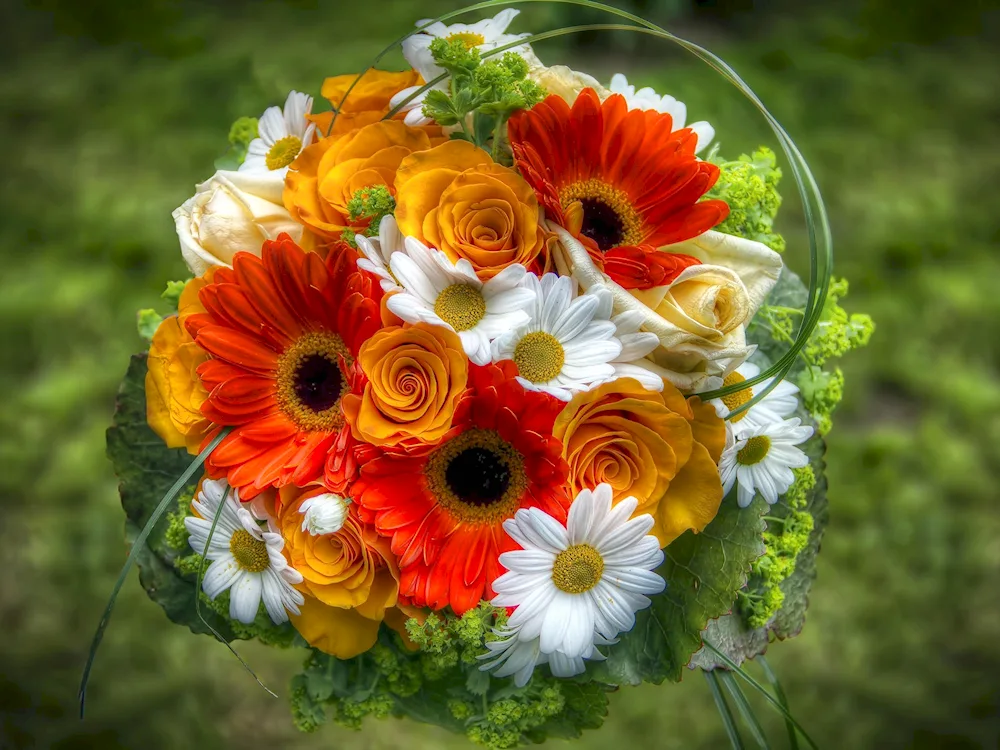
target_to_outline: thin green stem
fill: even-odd
[[[770,666],[763,654],[756,658],[763,669],[765,676],[771,684],[777,700],[788,710],[788,702],[783,689],[777,676]],[[798,739],[794,724],[786,718],[785,724],[788,735],[790,750],[799,750]]]
[[[732,746],[733,750],[744,750],[745,747],[739,733],[734,716],[719,686],[719,680],[715,669],[703,672],[708,684],[728,737]]]
[[[757,745],[763,750],[770,750],[770,746],[763,730],[748,700],[731,672],[723,671],[719,678],[729,692],[741,716],[748,727]]]

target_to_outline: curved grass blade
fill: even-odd
[[[733,715],[719,686],[718,670],[709,670],[703,672],[722,720],[733,750],[746,750]]]
[[[91,643],[86,664],[82,676],[78,696],[81,720],[85,712],[86,689],[97,652],[107,627],[119,593],[140,551],[144,546],[152,530],[170,505],[211,453],[232,429],[227,426],[202,450],[181,475],[159,503],[147,522],[134,541],[117,580]]]
[[[199,621],[221,642],[226,645],[229,650],[239,661],[249,674],[253,677],[257,684],[273,697],[278,698],[277,694],[265,685],[246,661],[242,658],[229,641],[222,637],[220,633],[203,617],[201,610],[201,594],[204,574],[206,567],[208,550],[224,508],[229,499],[232,490],[229,486],[214,516],[202,553],[202,557],[197,578],[195,593],[195,608]]]
[[[770,746],[766,736],[754,712],[740,686],[731,672],[723,671],[719,677],[729,692],[740,714],[761,750],[770,750]]]
[[[756,659],[760,664],[764,672],[774,691],[777,700],[788,710],[788,702],[784,691],[776,674],[771,668],[763,654]],[[798,738],[793,724],[786,718],[785,723],[788,734],[789,744],[790,750],[799,750]]]
[[[739,75],[720,58],[698,45],[678,37],[642,18],[593,0],[488,0],[441,16],[433,22],[448,20],[456,16],[486,8],[541,2],[569,4],[600,10],[633,22],[638,26],[612,25],[569,27],[532,36],[487,52],[484,58],[523,44],[585,30],[617,30],[649,34],[675,43],[705,62],[737,88],[750,100],[766,119],[788,160],[802,200],[810,246],[810,276],[809,293],[802,320],[793,343],[783,356],[760,374],[742,382],[701,394],[703,399],[717,398],[746,389],[772,378],[772,382],[729,416],[736,416],[760,401],[786,376],[819,321],[828,291],[833,257],[830,227],[820,191],[806,161],[788,134]],[[407,103],[447,77],[443,75],[426,84],[398,105],[388,116],[395,114]],[[427,28],[428,23],[402,39]],[[378,59],[392,48],[394,44],[381,53]]]
[[[734,673],[738,675],[766,699],[802,736],[812,750],[819,750],[817,745],[794,718],[785,706],[773,696],[756,680],[746,672],[727,655],[707,641],[703,641],[704,646],[708,649],[724,664]]]

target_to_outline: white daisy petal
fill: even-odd
[[[244,571],[230,588],[230,617],[248,625],[254,621],[261,601],[262,581],[259,573],[250,573]]]
[[[624,97],[629,109],[650,110],[671,115],[673,122],[671,128],[675,131],[684,128],[687,116],[687,109],[685,103],[677,101],[673,96],[660,96],[652,88],[646,87],[642,88],[637,91],[633,85],[628,84],[627,78],[621,74],[615,74],[612,78],[609,88],[612,93],[619,94]],[[696,151],[700,151],[707,147],[714,136],[714,128],[706,122],[700,121],[690,126],[698,137]]]

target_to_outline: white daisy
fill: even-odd
[[[743,433],[736,440],[730,436],[719,463],[719,468],[725,495],[729,493],[734,484],[738,484],[737,500],[739,507],[748,507],[758,491],[770,505],[776,503],[780,495],[786,492],[794,481],[792,469],[806,466],[810,461],[803,451],[796,447],[812,436],[813,428],[809,426],[802,426],[798,417],[756,427]]]
[[[798,407],[798,387],[784,379],[762,399],[748,409],[738,414],[728,421],[737,437],[756,427],[779,422],[796,411]],[[735,409],[751,400],[755,392],[764,390],[774,379],[769,378],[754,386],[711,401],[718,415],[724,419]],[[744,362],[723,380],[723,386],[735,385],[760,374],[760,367],[749,362]]]
[[[664,383],[662,378],[649,370],[632,363],[644,358],[659,346],[660,340],[654,333],[639,331],[645,318],[641,312],[634,310],[628,310],[612,317],[613,305],[613,295],[607,287],[596,285],[587,290],[587,294],[597,296],[600,301],[600,306],[595,314],[596,318],[610,318],[615,325],[615,335],[622,345],[621,353],[610,363],[614,369],[614,374],[603,382],[610,382],[618,378],[626,377],[636,379],[648,390],[659,392],[663,391]]]
[[[630,496],[612,507],[612,490],[609,484],[601,484],[594,490],[582,490],[571,505],[566,526],[537,508],[523,509],[502,524],[505,531],[522,549],[500,554],[499,562],[509,571],[493,581],[495,607],[516,607],[508,620],[509,629],[518,631],[517,638],[528,643],[538,637],[540,654],[558,653],[569,659],[586,658],[594,653],[595,634],[609,640],[634,627],[635,612],[651,605],[647,595],[662,592],[666,582],[654,571],[664,559],[657,538],[648,534],[654,521],[647,513],[631,519],[638,501]]]
[[[222,503],[222,510],[208,546],[207,559],[212,562],[203,578],[203,590],[212,599],[230,588],[230,617],[244,623],[252,623],[256,617],[262,599],[272,621],[279,624],[288,620],[287,611],[297,615],[304,598],[293,586],[303,580],[302,575],[289,566],[281,551],[285,542],[280,534],[263,530],[247,509],[241,506],[235,489],[231,490],[224,480],[205,480],[193,506],[200,517],[184,518],[191,548],[200,555],[204,552],[212,525]]]
[[[625,75],[616,73],[611,79],[610,92],[624,95],[629,109],[652,110],[662,113],[670,114],[673,120],[673,130],[679,130],[685,127],[687,112],[685,104],[668,95],[660,96],[651,87],[646,87],[636,90],[634,85],[629,84]],[[700,152],[709,145],[715,133],[714,127],[704,120],[692,123],[688,126],[697,136],[696,152]]]
[[[357,264],[360,269],[368,271],[379,277],[381,286],[384,292],[402,291],[402,287],[398,284],[392,274],[390,267],[390,260],[393,253],[402,251],[404,238],[393,215],[387,215],[380,220],[378,237],[368,237],[359,234],[354,236],[357,246],[363,257],[359,258]]]
[[[300,504],[299,513],[303,515],[301,529],[314,536],[318,536],[335,533],[341,530],[347,518],[349,511],[350,499],[333,493],[323,493],[307,499]]]
[[[490,342],[504,332],[527,321],[530,315],[525,311],[534,302],[534,292],[519,285],[526,274],[524,267],[517,264],[510,265],[487,282],[481,282],[469,260],[460,259],[454,265],[443,252],[428,248],[415,239],[409,237],[404,240],[405,251],[392,254],[390,260],[391,271],[404,291],[387,297],[387,305],[392,312],[408,323],[423,322],[446,327],[458,333],[466,353],[472,362],[481,365],[490,363]]]
[[[536,666],[544,664],[548,664],[553,675],[562,678],[572,677],[585,671],[585,659],[600,661],[607,658],[595,648],[583,656],[577,657],[570,657],[558,652],[547,654],[540,652],[540,637],[527,640],[519,639],[520,630],[506,627],[492,630],[499,639],[485,643],[489,652],[476,657],[480,660],[490,660],[480,666],[480,671],[492,671],[495,677],[503,677],[514,676],[515,686],[522,687],[528,683]],[[594,645],[611,645],[617,641],[604,639],[600,634],[594,633]]]
[[[288,172],[288,167],[301,151],[312,142],[316,127],[305,118],[310,113],[313,102],[312,97],[300,92],[292,91],[288,95],[284,108],[273,106],[265,110],[258,123],[258,137],[249,142],[247,156],[238,171],[277,172],[283,177]]]
[[[525,275],[522,285],[535,293],[534,303],[529,307],[530,319],[496,339],[492,348],[493,361],[512,359],[519,368],[519,380],[527,389],[543,391],[563,400],[571,400],[572,394],[614,377],[616,367],[611,363],[621,356],[623,344],[616,337],[616,324],[600,312],[608,312],[599,294],[575,296],[576,282],[570,277],[549,273],[540,278],[532,274]]]
[[[409,64],[428,82],[446,71],[435,64],[430,49],[430,44],[435,38],[460,39],[468,49],[475,48],[483,53],[531,35],[521,34],[514,35],[505,33],[510,24],[520,11],[516,9],[504,9],[494,17],[471,24],[456,23],[449,25],[439,22],[435,23],[405,39],[402,44],[403,55]],[[430,119],[424,116],[422,110],[426,91],[403,106],[402,111],[407,112],[404,123],[414,127],[431,123]],[[422,87],[414,86],[398,92],[389,102],[393,108]],[[531,54],[528,44],[508,50],[523,55]],[[449,87],[446,79],[434,87],[445,91]],[[430,19],[424,19],[415,24],[418,28],[428,23]]]

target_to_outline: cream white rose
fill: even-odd
[[[586,88],[591,88],[595,90],[602,101],[608,97],[611,92],[590,75],[572,69],[563,65],[549,67],[545,66],[533,55],[525,58],[529,66],[528,78],[542,87],[548,94],[559,96],[572,105],[581,91]]]
[[[697,392],[720,386],[722,378],[745,360],[754,349],[745,342],[745,327],[777,280],[781,267],[780,256],[759,243],[710,231],[693,240],[672,246],[668,249],[698,257],[704,263],[686,268],[670,285],[646,290],[626,290],[609,279],[592,264],[585,248],[563,229],[550,223],[548,227],[560,237],[560,251],[554,259],[561,273],[572,273],[584,289],[601,284],[613,293],[615,313],[633,309],[643,315],[643,329],[657,335],[661,345],[644,359],[633,363],[655,373],[686,392]]]
[[[288,233],[297,243],[302,240],[303,226],[293,220],[283,204],[282,196],[284,182],[280,174],[257,174],[249,172],[219,171],[208,180],[197,186],[195,195],[173,212],[183,257],[192,274],[198,277],[214,266],[230,266],[235,252],[246,251],[259,255],[264,240],[275,239],[283,232]]]

